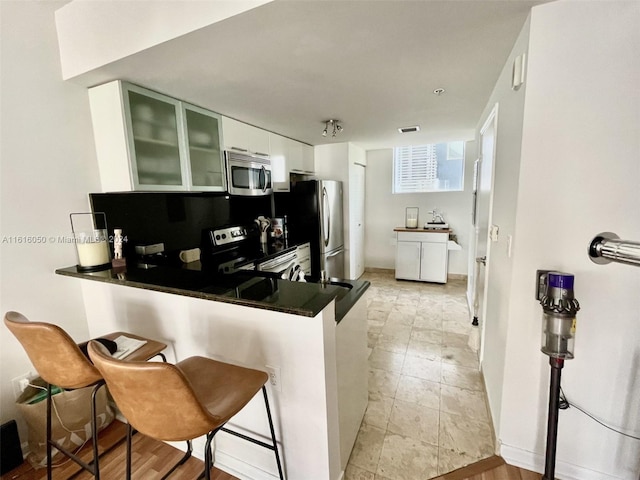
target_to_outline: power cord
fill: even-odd
[[[563,391],[562,387],[560,387],[559,406],[558,408],[561,410],[565,410],[571,407],[575,408],[599,424],[612,431],[619,434],[636,440],[640,440],[640,437],[634,436],[621,431],[615,429],[604,423],[596,418],[591,414],[584,410],[580,407],[570,402],[566,397]]]
[[[59,413],[57,408],[55,399],[55,395],[52,395],[51,400],[52,407],[55,414],[62,428],[69,433],[85,433],[85,429],[71,430],[65,426]],[[67,459],[61,462],[56,463],[52,463],[52,468],[57,468],[65,465],[70,462],[73,458],[67,457]],[[91,438],[90,436],[87,436],[83,443],[76,447],[73,453],[77,455],[80,451]],[[30,383],[29,382],[29,386],[46,391],[47,389],[44,387]]]

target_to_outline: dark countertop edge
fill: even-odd
[[[335,319],[338,325],[350,310],[359,300],[370,286],[370,282],[365,280],[350,280],[345,283],[350,283],[354,285],[350,292],[343,297],[342,301],[336,302]]]
[[[201,299],[257,308],[308,317],[315,317],[319,312],[327,306],[330,302],[325,305],[317,312],[311,310],[300,308],[277,306],[264,302],[236,298],[197,291],[193,291],[177,288],[154,285],[145,283],[126,280],[117,280],[112,278],[71,271],[63,268],[54,270],[56,274],[77,278],[84,280],[97,281],[114,285],[126,286],[141,289],[160,292]]]

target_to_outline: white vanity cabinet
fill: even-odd
[[[243,153],[247,153],[268,158],[270,157],[270,145],[269,132],[253,126],[228,117],[223,116],[222,119],[224,146],[226,150],[231,150]]]
[[[290,191],[290,174],[295,173],[309,175],[314,175],[314,151],[313,147],[274,133],[269,133],[273,186],[274,191],[282,192],[286,192]]]
[[[126,82],[114,81],[89,89],[89,95],[96,150],[103,191],[124,191],[141,190],[182,191],[189,190],[224,191],[226,187],[223,172],[220,119],[218,114]]]
[[[395,229],[397,233],[397,239],[395,273],[396,279],[402,279],[441,283],[446,283],[447,279],[448,249],[448,242],[449,232],[436,232],[423,230],[411,231],[404,229]]]

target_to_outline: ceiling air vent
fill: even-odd
[[[417,126],[402,127],[397,130],[401,133],[407,133],[416,132],[420,131],[420,127],[416,125]]]

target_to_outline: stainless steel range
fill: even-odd
[[[208,229],[203,232],[201,248],[201,261],[203,268],[225,274],[229,274],[241,271],[251,271],[272,273],[279,276],[286,273],[286,279],[291,279],[292,272],[297,272],[296,247],[286,247],[282,243],[272,244],[260,243],[260,231],[255,224],[249,226],[232,226],[216,229]]]

